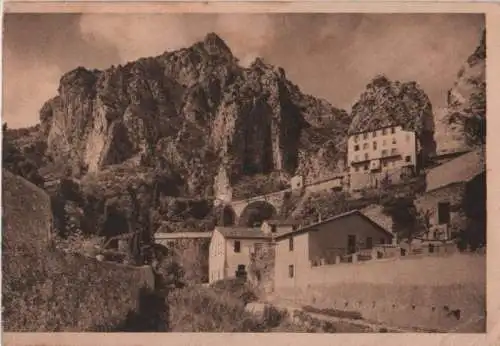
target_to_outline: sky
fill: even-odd
[[[483,14],[144,14],[138,15],[120,14],[4,14],[3,69],[3,120],[11,128],[26,127],[38,123],[38,112],[46,100],[57,95],[57,89],[61,75],[79,66],[101,69],[188,46],[202,39],[209,32],[216,32],[228,45],[243,66],[260,56],[268,63],[283,67],[288,78],[300,87],[303,92],[325,99],[335,106],[349,110],[373,77],[383,73],[391,80],[416,81],[429,96],[434,108],[444,108],[448,90],[456,79],[456,74],[479,43],[480,36],[485,24]]]

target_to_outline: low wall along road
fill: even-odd
[[[296,288],[282,288],[273,295],[283,303],[290,302],[317,307],[360,312],[364,318],[399,327],[418,327],[424,329],[443,331],[472,332],[485,332],[486,261],[485,256],[457,254],[443,257],[425,257],[383,260],[364,263],[331,265],[311,268],[307,282],[299,282]]]

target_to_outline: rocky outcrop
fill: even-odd
[[[74,173],[97,172],[107,166],[135,159],[137,163],[157,165],[160,161],[183,177],[191,194],[212,194],[213,182],[223,163],[231,182],[237,181],[242,176],[276,171],[294,174],[299,167],[302,174],[317,170],[316,162],[324,158],[324,151],[341,152],[344,145],[348,121],[347,113],[334,108],[326,102],[301,93],[299,88],[286,79],[285,72],[258,59],[247,68],[241,68],[224,41],[214,34],[208,34],[204,40],[190,47],[151,58],[143,58],[123,66],[112,67],[104,71],[90,70],[81,67],[67,73],[61,79],[58,95],[44,105],[40,113],[42,132],[47,136],[48,154],[55,160],[69,162]]]
[[[371,131],[384,126],[400,125],[406,130],[415,131],[422,147],[422,155],[427,156],[433,154],[436,148],[436,144],[434,140],[434,126],[433,111],[431,103],[428,97],[416,82],[407,82],[391,81],[383,75],[376,77],[369,83],[357,102],[352,106],[352,121],[349,128],[349,133],[365,131]]]
[[[458,73],[456,81],[448,93],[447,107],[440,112],[436,117],[437,130],[436,131],[436,137],[438,141],[438,152],[466,150],[484,144],[486,129],[486,81],[485,77],[486,51],[485,33],[484,31],[479,45]]]

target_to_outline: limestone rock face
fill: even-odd
[[[325,155],[319,151],[334,149],[335,153],[343,150],[348,121],[347,113],[333,107],[326,102],[301,93],[299,88],[286,79],[285,72],[258,59],[248,68],[242,68],[222,39],[214,34],[208,34],[204,40],[190,47],[151,58],[143,58],[123,66],[111,67],[105,71],[89,70],[81,67],[67,73],[61,78],[58,95],[45,103],[40,112],[41,130],[47,138],[47,154],[53,159],[69,163],[75,172],[97,172],[110,165],[114,165],[135,159],[141,163],[157,164],[161,162],[183,177],[191,193],[202,194],[211,189],[221,164],[225,162],[231,182],[237,181],[241,176],[278,171],[294,175],[298,168],[308,174]],[[335,168],[336,154],[331,163]]]
[[[485,31],[484,33],[478,46],[468,59],[457,75],[457,79],[451,88],[448,93],[447,107],[440,112],[436,117],[436,122],[437,126],[436,137],[438,141],[438,151],[446,151],[465,150],[480,144],[477,137],[485,137],[486,99],[486,72],[485,68],[486,60],[486,52]],[[477,130],[471,129],[468,123],[471,119],[476,123],[480,123],[484,120],[484,126]]]

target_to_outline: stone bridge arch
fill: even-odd
[[[238,226],[245,227],[253,227],[257,224],[259,224],[266,220],[276,218],[278,214],[275,206],[270,203],[266,201],[257,200],[247,204],[241,213],[238,219]]]
[[[221,213],[221,217],[219,221],[220,225],[223,226],[231,226],[236,224],[238,218],[234,210],[231,205],[226,205],[222,207]]]

